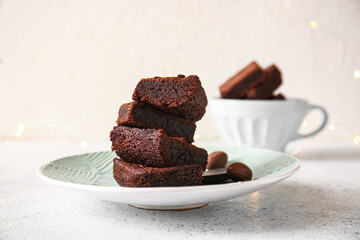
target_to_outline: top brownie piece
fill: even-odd
[[[265,79],[265,74],[260,67],[256,62],[253,62],[239,72],[220,86],[220,92],[222,98],[234,99],[238,99],[245,98],[248,90],[253,88],[257,86],[262,83]]]
[[[192,75],[185,77],[182,74],[177,77],[158,77],[143,79],[140,80],[136,87],[132,97],[134,101],[139,101],[145,103],[169,113],[183,118],[192,122],[195,122],[201,119],[205,113],[205,109],[207,105],[207,98],[198,76]]]

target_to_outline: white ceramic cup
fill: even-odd
[[[286,145],[289,141],[312,136],[323,130],[327,123],[327,113],[325,109],[320,106],[308,104],[306,101],[299,99],[273,100],[237,100],[229,99],[213,98],[208,100],[213,121],[220,134],[229,144],[233,145],[253,147],[270,149],[278,151],[284,151]],[[312,132],[304,135],[298,133],[298,130],[306,114],[313,109],[318,109],[323,113],[324,117],[320,126]]]

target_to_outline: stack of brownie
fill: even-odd
[[[175,77],[158,77],[143,79],[138,83],[132,97],[134,102],[123,104],[120,108],[116,125],[109,135],[112,142],[112,148],[120,158],[114,158],[114,177],[119,185],[129,187],[183,186],[200,185],[202,180],[202,175],[207,163],[207,152],[203,149],[197,147],[192,144],[196,126],[195,122],[203,117],[207,103],[207,97],[198,77],[194,75],[187,76],[179,75]]]
[[[281,74],[278,68],[274,65],[269,66],[263,70],[256,62],[251,62],[248,66],[243,69],[220,86],[220,92],[222,98],[236,99],[258,99],[262,100],[267,99],[285,99],[284,95],[280,93],[276,95],[273,94],[276,89],[281,85],[282,81]]]

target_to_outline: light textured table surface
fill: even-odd
[[[263,190],[246,196],[227,201],[211,204],[203,208],[185,211],[157,211],[141,210],[121,204],[92,199],[65,189],[43,182],[36,177],[35,172],[39,166],[49,161],[61,157],[91,151],[105,150],[110,147],[106,143],[89,143],[88,148],[81,148],[77,142],[19,142],[2,141],[0,145],[0,239],[54,239],[208,239],[360,239],[360,148],[324,148],[317,151],[303,151],[298,154],[303,166],[298,173],[286,180]]]

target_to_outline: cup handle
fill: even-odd
[[[327,112],[323,107],[316,105],[310,105],[309,108],[308,112],[312,111],[312,110],[316,109],[320,110],[323,114],[324,118],[323,117],[323,122],[321,124],[317,129],[310,133],[306,134],[302,134],[296,133],[295,137],[292,139],[294,140],[302,138],[306,138],[314,135],[318,133],[323,130],[326,125],[328,120],[328,116]]]

